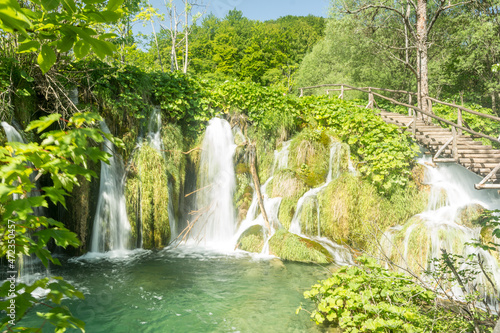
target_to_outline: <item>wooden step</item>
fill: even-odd
[[[492,162],[488,163],[459,163],[468,168],[488,168],[492,169],[499,165],[500,163],[500,162],[496,163],[497,162]]]
[[[500,164],[500,158],[481,158],[475,157],[463,158],[459,157],[459,163],[463,163],[461,164],[468,163],[496,163],[497,165]]]

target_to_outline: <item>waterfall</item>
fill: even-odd
[[[24,282],[28,283],[35,282],[31,280],[35,273],[39,270],[34,267],[41,262],[35,255],[28,256],[26,255],[19,255],[17,262],[18,278],[22,278]],[[12,126],[5,122],[0,122],[5,131],[8,142],[13,142],[26,143],[26,142],[19,132]],[[43,207],[32,207],[34,215],[39,216],[43,214]],[[38,192],[36,188],[28,192],[28,197],[38,196]],[[35,180],[36,174],[34,171],[30,176],[31,182],[35,184],[36,187],[38,187]],[[19,194],[13,194],[13,200],[19,199]],[[28,165],[33,165],[29,162],[27,162]]]
[[[466,258],[470,255],[479,254],[484,261],[484,265],[491,272],[492,278],[496,285],[500,287],[500,271],[497,260],[488,252],[466,244],[474,239],[480,239],[480,228],[470,224],[470,216],[475,212],[480,212],[483,208],[490,209],[500,209],[500,197],[496,191],[488,190],[474,191],[474,184],[479,181],[479,177],[460,166],[454,164],[440,165],[436,167],[430,167],[430,158],[423,158],[418,161],[426,167],[425,183],[431,186],[428,205],[425,211],[415,216],[403,227],[392,229],[391,234],[400,233],[403,244],[399,247],[405,263],[411,267],[418,260],[418,266],[432,270],[436,269],[433,263],[427,264],[428,260],[441,257],[441,250],[445,249],[449,254],[457,254]],[[475,285],[487,286],[486,277],[482,274],[477,274]],[[462,297],[462,290],[456,285],[451,288],[456,297]],[[394,254],[394,243],[389,248],[389,257]],[[465,263],[458,270],[470,268],[469,264]],[[395,236],[390,236],[389,242],[395,242]],[[483,289],[484,294],[488,291]]]
[[[196,214],[192,216],[190,238],[194,241],[217,247],[229,247],[235,231],[235,211],[233,205],[233,198],[236,187],[236,181],[233,162],[233,157],[236,147],[230,125],[226,120],[214,118],[209,122],[202,145],[198,175],[198,191],[196,195]]]
[[[103,150],[111,155],[108,163],[101,162],[100,183],[99,194],[96,214],[94,219],[91,246],[91,252],[101,252],[128,249],[131,230],[126,211],[124,191],[124,175],[125,177],[123,162],[119,154],[116,153],[114,146],[109,140],[105,138],[103,144]],[[104,122],[101,122],[101,129],[106,133],[111,133]]]

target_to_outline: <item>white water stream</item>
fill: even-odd
[[[470,255],[480,255],[484,262],[483,264],[497,286],[500,286],[500,271],[497,260],[488,252],[476,247],[465,244],[480,237],[480,228],[473,226],[466,222],[462,223],[465,213],[481,207],[488,209],[500,209],[500,197],[496,191],[490,190],[476,191],[473,185],[481,180],[478,176],[455,164],[444,164],[433,167],[430,158],[424,157],[418,161],[426,167],[425,183],[431,186],[427,209],[413,218],[414,223],[405,227],[395,227],[385,234],[383,243],[387,245],[384,250],[389,257],[394,256],[395,251],[399,251],[406,263],[411,267],[411,258],[415,258],[415,254],[410,251],[417,251],[421,266],[430,270],[435,270],[434,264],[426,262],[433,258],[441,258],[443,248],[450,254],[457,254],[466,258]],[[392,245],[395,235],[400,232],[404,232],[403,249],[394,249]],[[474,285],[489,286],[486,277],[481,273],[477,273]],[[453,295],[459,298],[463,296],[460,287],[456,284],[452,286]],[[416,244],[412,239],[419,237],[417,233],[424,233],[424,241],[419,242],[424,244]],[[471,268],[467,262],[460,266],[459,270]],[[486,293],[482,287],[477,287]]]
[[[108,163],[101,162],[100,183],[98,202],[93,228],[91,244],[91,252],[119,251],[128,249],[131,230],[126,211],[124,191],[124,166],[120,155],[115,152],[114,146],[109,140],[105,139],[103,143],[103,150],[111,155]],[[104,122],[101,122],[101,129],[106,133],[111,133]]]
[[[233,157],[236,147],[231,128],[228,122],[219,118],[213,118],[208,125],[203,142],[198,173],[198,191],[196,195],[196,206],[195,213],[191,217],[192,228],[190,232],[190,240],[208,247],[214,247],[226,250],[231,248],[231,239],[235,232],[235,212],[233,204],[233,198],[236,187],[236,181],[233,162]]]

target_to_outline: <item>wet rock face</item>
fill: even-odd
[[[472,228],[476,226],[474,222],[478,219],[485,210],[485,208],[479,204],[475,203],[476,204],[470,204],[460,208],[457,214],[455,221],[456,223],[467,227]]]

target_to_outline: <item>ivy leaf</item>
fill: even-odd
[[[37,58],[37,62],[41,69],[44,74],[53,66],[56,61],[56,55],[54,51],[49,45],[45,44],[44,44]]]

